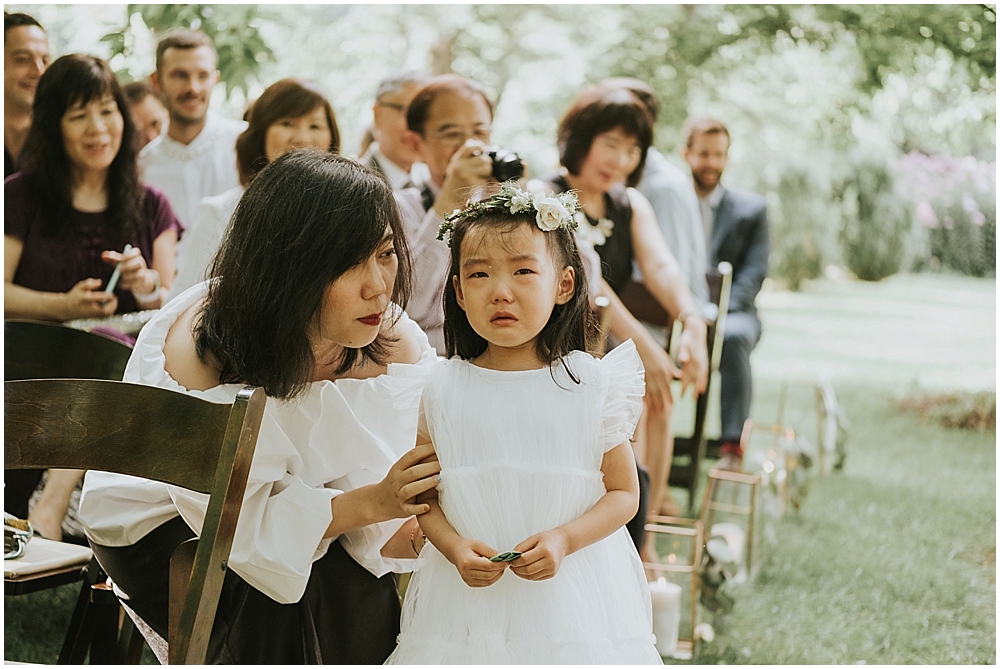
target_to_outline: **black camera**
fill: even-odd
[[[520,179],[524,173],[524,166],[518,154],[513,151],[497,147],[492,147],[487,151],[487,155],[491,158],[492,164],[492,174],[495,179],[501,183],[507,181]]]

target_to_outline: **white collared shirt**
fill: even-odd
[[[725,193],[725,190],[720,183],[707,197],[698,196],[698,202],[706,239],[706,249],[709,254],[711,253],[711,243],[714,224],[714,219],[715,213]]]
[[[382,153],[379,144],[375,141],[369,150],[394,191],[398,191],[408,187],[414,187],[421,190],[424,185],[430,181],[429,171],[425,164],[420,162],[413,163],[409,172],[405,171]]]
[[[189,232],[178,244],[178,263],[182,262],[183,250],[197,223],[201,198],[217,195],[240,185],[236,161],[235,141],[247,126],[246,122],[223,118],[209,111],[205,126],[195,139],[185,145],[163,133],[142,149],[139,158],[144,182],[156,187],[166,195],[175,214]]]

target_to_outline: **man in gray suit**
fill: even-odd
[[[361,163],[375,170],[387,180],[394,191],[415,187],[422,190],[428,178],[426,167],[418,162],[418,156],[403,140],[407,130],[406,115],[409,104],[421,86],[429,80],[429,75],[418,71],[402,70],[394,72],[381,81],[376,93],[376,101],[373,108],[375,140],[359,159]]]
[[[740,437],[751,406],[752,386],[750,354],[760,337],[761,324],[757,316],[754,301],[767,271],[769,248],[769,235],[765,199],[760,195],[723,187],[719,182],[728,162],[729,133],[723,124],[713,119],[707,118],[689,122],[683,155],[691,170],[701,213],[710,264],[714,266],[723,260],[733,265],[733,277],[720,366],[721,377],[722,455],[718,467],[725,469],[741,470],[743,453],[740,444]]]

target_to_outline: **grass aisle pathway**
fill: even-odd
[[[926,663],[996,663],[996,630],[995,539],[996,535],[995,436],[928,426],[913,413],[899,414],[888,395],[860,388],[840,389],[841,399],[853,423],[845,471],[815,481],[800,512],[787,515],[777,526],[778,545],[772,548],[756,580],[733,589],[737,603],[725,626],[718,625],[714,644],[704,644],[697,660],[703,663],[824,664],[865,662],[869,664]]]
[[[752,415],[761,424],[775,421],[781,379],[811,380],[821,368],[831,369],[839,398],[851,422],[845,471],[814,481],[801,511],[790,513],[775,526],[778,542],[770,551],[756,579],[733,589],[737,607],[722,620],[716,619],[715,643],[703,644],[696,661],[703,663],[811,664],[996,663],[996,435],[944,428],[921,420],[915,412],[899,412],[894,401],[920,389],[996,389],[995,281],[944,277],[899,277],[877,284],[823,282],[802,293],[776,293],[761,295],[766,332],[753,361],[759,382]],[[807,386],[791,385],[785,420],[815,442],[811,389]]]

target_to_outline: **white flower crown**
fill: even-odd
[[[581,208],[574,191],[563,192],[557,195],[530,192],[521,188],[513,181],[502,183],[500,192],[484,200],[468,204],[464,209],[460,209],[445,217],[439,229],[437,240],[443,240],[451,246],[451,235],[456,224],[462,220],[474,220],[488,213],[502,213],[512,215],[533,211],[537,212],[535,218],[538,228],[547,232],[563,228],[574,230],[578,227],[575,215]]]

